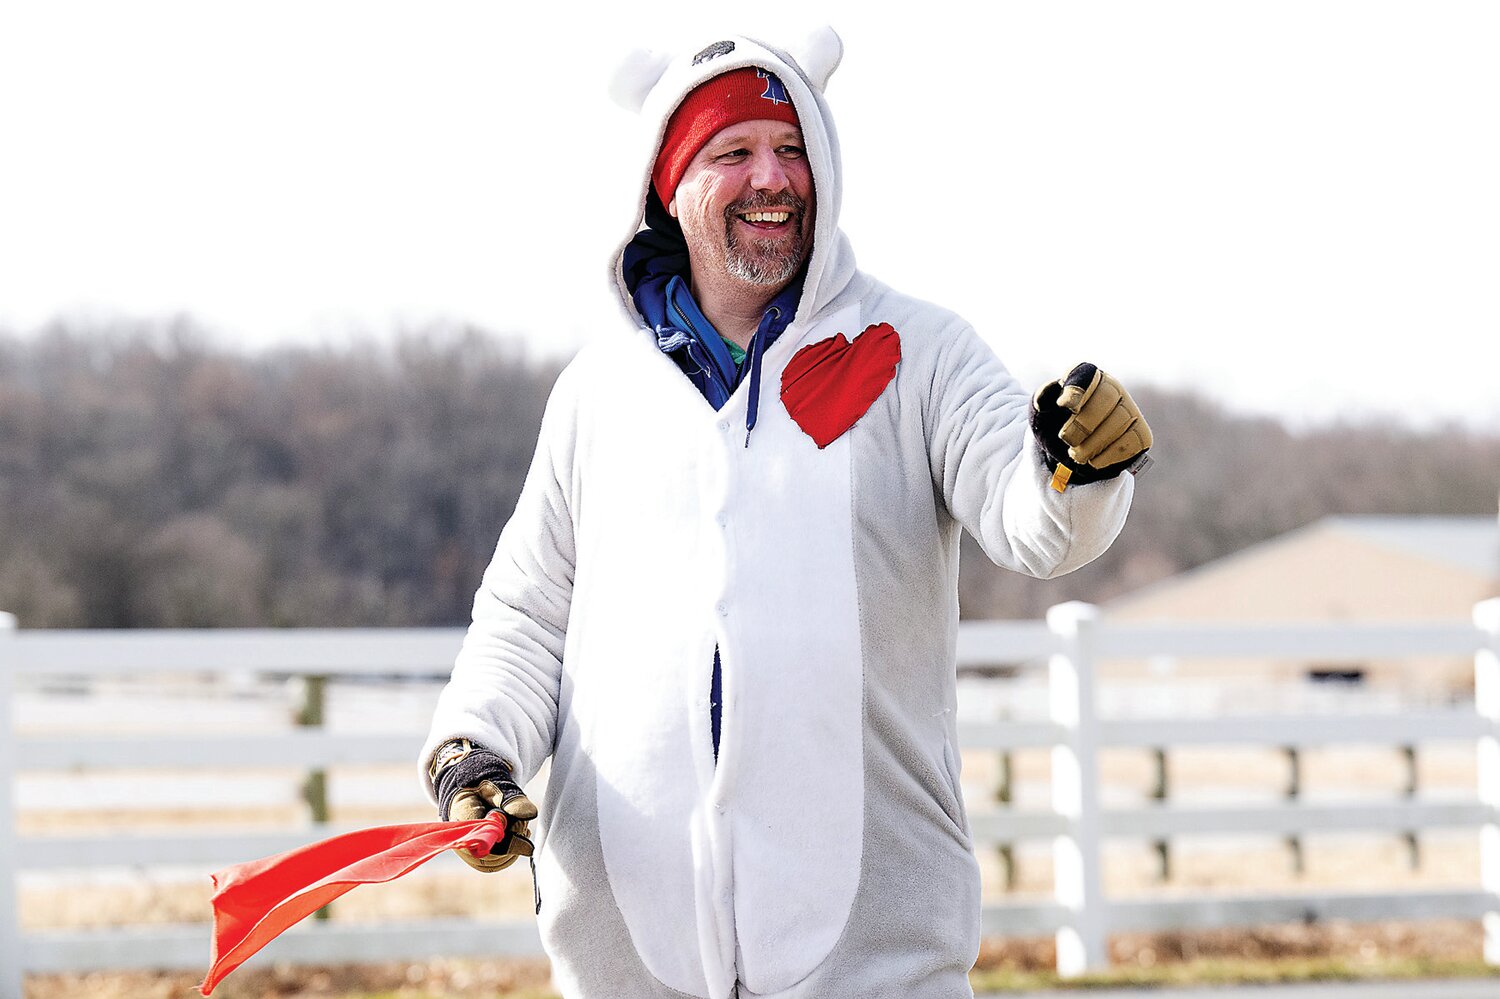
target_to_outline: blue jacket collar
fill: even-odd
[[[761,360],[765,351],[794,319],[806,274],[805,268],[768,304],[743,365],[735,365],[721,336],[699,309],[685,279],[689,269],[687,248],[675,221],[662,210],[658,219],[648,210],[648,220],[654,226],[643,230],[624,248],[623,271],[636,306],[655,333],[659,348],[674,360],[716,410],[722,408],[747,373],[750,381],[746,421],[746,444],[757,420]]]

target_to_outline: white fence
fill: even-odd
[[[1473,624],[1248,627],[1118,624],[1100,620],[1092,607],[1073,603],[1052,609],[1046,622],[970,622],[959,631],[959,667],[1024,662],[1047,663],[1050,711],[1047,720],[961,725],[960,740],[966,750],[1052,749],[1052,809],[1040,811],[1002,810],[970,815],[975,846],[1052,840],[1055,896],[1048,903],[986,905],[983,930],[993,935],[1057,934],[1059,971],[1072,975],[1106,963],[1106,935],[1114,931],[1228,926],[1327,919],[1421,919],[1447,916],[1483,919],[1486,960],[1500,964],[1500,599],[1476,606]],[[336,826],[212,836],[181,834],[109,839],[107,852],[90,837],[19,836],[14,791],[16,774],[108,769],[286,767],[312,770],[342,764],[409,764],[423,732],[341,734],[313,727],[275,734],[119,736],[80,731],[64,737],[16,735],[14,697],[17,676],[83,676],[95,680],[136,675],[248,672],[332,677],[445,674],[462,633],[456,629],[136,632],[23,632],[0,621],[0,958],[0,999],[19,999],[26,972],[206,967],[207,925],[22,933],[19,916],[19,872],[77,869],[83,856],[122,866],[197,865],[204,870],[288,849],[329,834]],[[1473,829],[1481,848],[1481,881],[1470,890],[1128,899],[1106,898],[1101,886],[1101,846],[1111,838],[1163,841],[1175,836],[1251,832],[1290,836],[1329,831],[1412,833],[1439,828]],[[1103,748],[1221,745],[1288,747],[1357,743],[1405,746],[1456,739],[1476,746],[1479,786],[1471,801],[1428,802],[1413,798],[1332,806],[1301,802],[1194,807],[1157,803],[1131,808],[1101,808],[1097,756]],[[1475,657],[1476,698],[1473,708],[1400,713],[1177,719],[1102,719],[1095,711],[1095,667],[1100,658],[1267,657],[1330,661],[1434,655]],[[433,920],[375,925],[320,923],[296,928],[267,949],[266,959],[321,963],[540,953],[535,925]]]

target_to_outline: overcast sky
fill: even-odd
[[[1295,422],[1385,413],[1426,424],[1449,417],[1500,430],[1500,3],[1307,1],[1048,2],[983,5],[802,3],[789,23],[715,19],[793,35],[826,21],[845,38],[846,58],[829,87],[847,168],[843,220],[862,267],[889,283],[963,313],[1028,384],[1089,358],[1133,383],[1196,384],[1239,410],[1278,413]],[[623,161],[634,119],[607,100],[612,67],[631,45],[702,44],[703,3],[642,3],[546,10],[512,3],[240,2],[0,3],[0,328],[25,333],[56,317],[192,315],[237,346],[334,340],[444,317],[520,334],[539,350],[570,352],[589,336],[618,334],[619,314],[604,297],[608,253],[621,238],[639,165]]]

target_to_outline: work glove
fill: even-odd
[[[431,774],[439,801],[440,817],[445,821],[480,820],[497,809],[506,817],[506,832],[486,856],[478,857],[463,849],[455,851],[469,866],[486,873],[502,870],[523,856],[533,856],[534,847],[529,835],[529,820],[536,818],[538,810],[513,779],[508,764],[497,755],[466,740],[456,740],[441,746],[435,755]]]
[[[1061,493],[1069,484],[1083,484],[1112,478],[1127,470],[1139,474],[1151,461],[1146,453],[1153,443],[1151,431],[1133,399],[1117,380],[1089,362],[1076,365],[1065,378],[1045,384],[1033,395],[1031,411],[1032,433],[1042,448],[1047,466],[1053,472],[1052,487]]]

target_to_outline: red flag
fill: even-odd
[[[494,810],[484,819],[460,822],[437,822],[377,827],[340,835],[268,858],[233,866],[213,875],[214,936],[210,970],[198,990],[205,997],[227,975],[289,927],[360,884],[386,882],[399,878],[437,855],[451,849],[467,849],[480,857],[505,835],[505,817]]]

